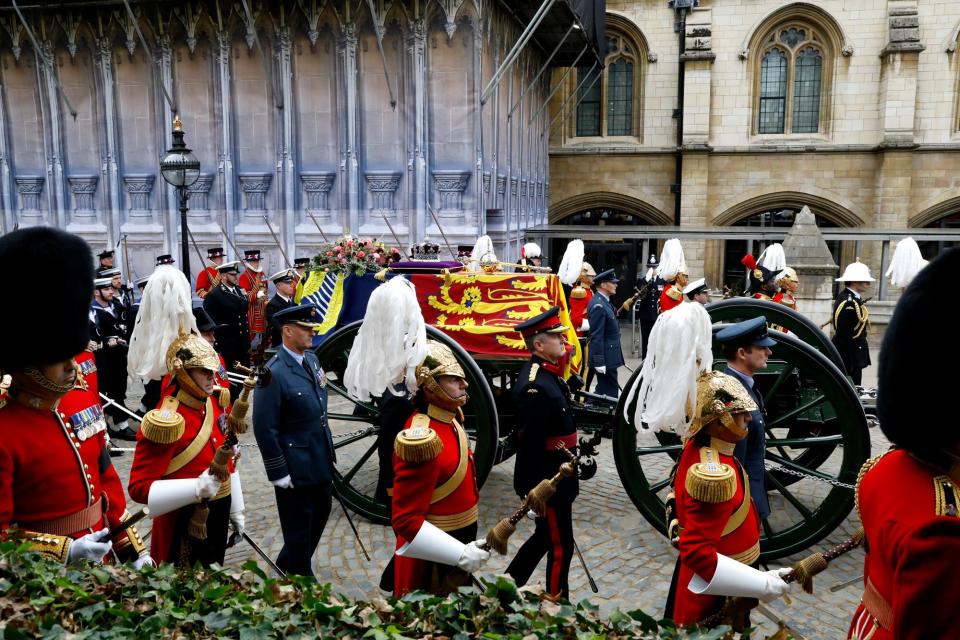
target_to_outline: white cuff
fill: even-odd
[[[152,483],[148,495],[148,505],[151,517],[155,518],[183,507],[198,502],[197,493],[197,478],[192,478],[179,479],[157,480]]]
[[[708,583],[695,573],[687,588],[692,592],[699,595],[716,595],[760,598],[766,595],[768,581],[764,573],[729,557],[717,553],[717,565],[712,580]]]
[[[395,552],[397,556],[430,561],[453,566],[457,566],[466,545],[447,533],[428,522],[424,521],[417,534],[412,541],[406,543]]]

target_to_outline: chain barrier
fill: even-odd
[[[840,488],[854,490],[856,485],[848,484],[829,478],[824,478],[819,476],[798,471],[778,465],[766,465],[766,471],[775,472],[780,472],[797,477],[809,479],[831,485]]]

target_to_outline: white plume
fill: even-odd
[[[487,235],[481,235],[477,240],[471,252],[470,260],[467,265],[468,270],[473,271],[480,271],[479,261],[486,253],[494,253],[494,248],[491,238]]]
[[[522,254],[524,258],[528,259],[532,258],[541,257],[541,248],[535,243],[531,242],[523,245],[522,250]]]
[[[669,282],[674,280],[678,273],[686,273],[686,265],[682,246],[678,238],[671,238],[665,244],[661,255],[661,259],[657,271],[657,275]]]
[[[927,265],[928,261],[924,259],[916,242],[912,237],[907,237],[898,242],[890,265],[885,275],[890,278],[891,285],[902,288],[906,287],[919,271]]]
[[[569,242],[565,251],[557,273],[561,283],[571,286],[579,279],[583,266],[583,262],[585,254],[583,241],[579,239],[574,239]]]
[[[660,315],[654,325],[649,338],[647,354],[644,359],[641,371],[629,393],[631,399],[634,393],[638,393],[634,421],[640,428],[674,432],[685,438],[693,419],[692,410],[696,405],[697,379],[700,373],[711,368],[713,359],[711,347],[712,341],[711,320],[703,305],[685,302]]]
[[[196,322],[192,310],[192,288],[185,275],[171,265],[160,265],[152,272],[145,288],[132,333],[127,360],[128,373],[132,376],[148,379],[161,379],[167,372],[165,360],[167,348],[181,333],[197,332]]]
[[[344,375],[344,382],[349,395],[367,402],[371,396],[381,396],[386,389],[394,393],[393,386],[402,380],[410,392],[416,391],[415,368],[425,360],[427,343],[425,323],[417,300],[414,285],[403,277],[398,276],[379,286],[370,296],[364,318],[353,344]]]
[[[768,246],[761,254],[757,261],[758,266],[761,266],[772,272],[779,272],[786,268],[786,262],[785,253],[783,247],[780,243],[775,243]]]

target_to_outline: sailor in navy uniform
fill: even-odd
[[[297,305],[293,300],[296,285],[297,275],[293,269],[285,269],[269,277],[275,286],[276,292],[267,304],[265,314],[268,330],[271,337],[270,346],[278,349],[282,341],[280,327],[273,320],[274,315],[279,311]]]
[[[95,352],[96,366],[98,370],[99,390],[115,402],[122,405],[126,396],[127,378],[127,330],[121,314],[122,310],[113,304],[114,290],[111,277],[101,277],[94,281],[95,298],[91,305],[89,314],[91,325],[96,331],[99,347]],[[135,441],[136,433],[130,427],[126,413],[120,409],[111,405],[105,411],[112,424],[109,431],[111,438]]]
[[[228,369],[233,367],[235,362],[245,365],[249,362],[250,341],[247,317],[249,303],[243,291],[237,284],[239,261],[232,261],[216,267],[221,277],[221,283],[205,296],[203,305],[204,309],[218,326],[216,334],[217,345],[227,364]]]

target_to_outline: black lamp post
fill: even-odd
[[[200,172],[200,162],[184,142],[184,134],[181,120],[177,114],[173,122],[173,144],[160,162],[161,174],[166,182],[177,189],[179,202],[181,233],[182,269],[189,281],[191,277],[189,259],[189,233],[187,219],[189,193],[188,188],[198,180]]]

